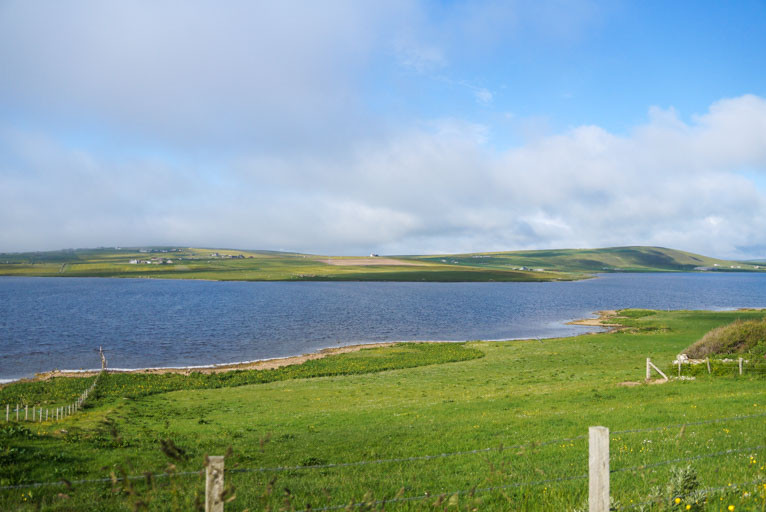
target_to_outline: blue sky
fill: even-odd
[[[221,5],[208,1],[36,2],[5,0],[0,9],[0,161],[0,251],[153,244],[219,246],[339,254],[452,252],[648,244],[668,246],[723,257],[766,258],[766,5],[762,2],[495,1],[423,2],[411,1],[231,2]]]

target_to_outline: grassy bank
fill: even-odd
[[[760,482],[766,478],[766,395],[762,376],[699,376],[694,380],[643,385],[645,357],[665,363],[712,328],[741,319],[761,318],[763,312],[640,312],[629,312],[619,321],[632,328],[621,332],[542,341],[472,342],[458,346],[473,358],[432,360],[430,364],[394,369],[374,360],[399,361],[401,346],[357,352],[354,358],[373,373],[349,370],[349,353],[320,360],[335,373],[319,374],[295,368],[279,379],[206,383],[199,376],[173,377],[171,387],[156,387],[139,375],[112,375],[96,388],[95,399],[80,413],[62,422],[6,427],[0,432],[0,486],[67,479],[71,486],[2,489],[0,510],[89,510],[131,510],[145,506],[152,510],[193,510],[204,488],[201,476],[189,473],[201,470],[205,454],[226,454],[227,481],[233,488],[227,510],[303,510],[396,498],[385,510],[587,510],[587,428],[596,424],[611,428],[612,495],[621,509],[637,509],[639,503],[652,510],[727,510],[763,510],[766,490]],[[674,488],[673,474],[688,484],[694,474],[699,489],[725,488],[709,492],[707,504],[700,495],[691,497]],[[123,474],[140,475],[146,471],[163,475],[147,480],[78,482]],[[24,392],[9,385],[0,392],[7,396]],[[431,356],[454,345],[433,345]],[[380,503],[352,510],[378,510]],[[425,360],[417,351],[411,358]]]

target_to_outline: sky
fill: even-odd
[[[169,245],[279,250],[335,255],[452,253],[534,249],[658,245],[724,258],[766,259],[766,2],[597,0],[474,1],[360,0],[293,1],[101,0],[0,0],[0,253],[90,247]]]

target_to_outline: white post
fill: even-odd
[[[10,411],[9,404],[6,404],[6,422],[9,422],[9,415]]]
[[[650,358],[646,358],[646,379],[647,381],[651,379],[651,373]]]
[[[206,471],[206,483],[205,506],[205,512],[224,512],[224,504],[222,500],[222,495],[224,488],[224,456],[209,456]]]
[[[33,413],[32,418],[33,423],[35,420],[36,407],[33,406],[32,411]]]
[[[707,370],[710,375],[711,374],[711,370],[709,357],[706,358]]]
[[[609,512],[610,503],[609,476],[609,429],[605,427],[596,426],[589,428],[589,512]]]
[[[28,421],[28,405],[25,405],[25,421]]]
[[[743,373],[743,358],[740,357],[738,361],[739,367],[739,375],[742,375]]]
[[[665,380],[669,380],[668,378],[657,366],[652,363],[651,363],[650,359],[647,359],[649,366],[659,373]]]

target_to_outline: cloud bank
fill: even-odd
[[[8,78],[0,86],[0,252],[73,247],[165,244],[287,250],[331,254],[398,254],[646,244],[667,246],[723,257],[764,257],[766,238],[766,99],[752,94],[720,99],[689,119],[671,109],[649,107],[645,122],[621,134],[596,125],[576,126],[558,133],[537,132],[523,142],[497,143],[497,125],[454,113],[425,116],[378,109],[370,91],[395,98],[384,105],[397,105],[398,92],[369,85],[384,72],[390,79],[385,87],[412,76],[455,84],[470,105],[488,111],[497,103],[498,92],[475,81],[450,76],[452,62],[506,43],[529,28],[569,41],[598,16],[590,2],[573,2],[573,15],[540,7],[530,12],[511,3],[485,2],[439,14],[437,24],[426,6],[409,2],[227,3],[225,8],[206,2],[49,2],[43,9],[10,0],[0,5],[0,67]],[[458,49],[445,35],[460,33],[470,42]]]
[[[382,137],[357,142],[342,155],[279,156],[255,154],[226,160],[212,175],[207,169],[142,158],[116,161],[61,146],[48,139],[9,129],[0,132],[1,150],[7,157],[3,164],[3,187],[0,191],[1,245],[5,250],[70,246],[73,239],[83,246],[148,244],[215,245],[338,253],[411,253],[649,244],[684,248],[714,255],[754,256],[766,242],[766,197],[744,169],[766,170],[766,100],[753,95],[719,101],[690,123],[682,122],[673,110],[652,109],[649,121],[624,137],[595,126],[583,126],[504,151],[487,147],[484,127],[453,120],[436,121]]]

